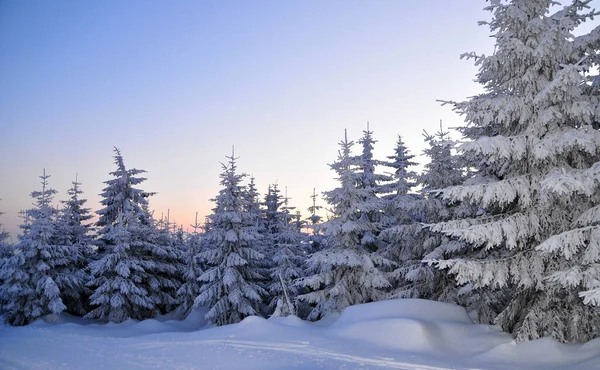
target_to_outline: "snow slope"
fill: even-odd
[[[530,369],[545,368],[600,369],[600,339],[581,345],[563,345],[547,338],[516,345],[509,335],[492,326],[473,324],[463,308],[454,305],[413,299],[378,302],[349,307],[341,315],[331,316],[313,324],[294,317],[264,319],[252,316],[238,324],[210,328],[202,318],[206,310],[196,311],[184,321],[171,320],[169,316],[138,322],[132,320],[119,324],[102,324],[65,315],[45,318],[25,327],[0,326],[0,369],[242,369],[449,369],[473,368],[496,369]]]

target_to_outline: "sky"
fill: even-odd
[[[485,1],[409,0],[341,1],[217,0],[126,0],[86,1],[0,0],[0,205],[0,221],[13,238],[18,234],[18,211],[32,206],[31,192],[39,189],[43,169],[51,175],[50,186],[58,191],[55,201],[67,199],[66,192],[77,174],[89,208],[98,209],[103,183],[114,169],[113,146],[120,149],[127,167],[146,170],[147,179],[139,188],[157,193],[149,203],[156,216],[170,212],[170,219],[188,228],[198,211],[200,221],[215,205],[209,200],[218,194],[221,166],[234,145],[240,171],[253,175],[261,195],[274,182],[286,189],[291,203],[306,214],[313,188],[319,193],[337,186],[328,164],[334,161],[346,128],[350,139],[358,140],[368,121],[376,139],[375,156],[380,159],[392,154],[399,133],[422,164],[423,130],[434,133],[442,120],[445,128],[462,125],[462,118],[437,100],[462,100],[482,90],[474,81],[477,69],[471,61],[459,59],[462,52],[493,53],[493,41],[486,26],[478,26],[477,21],[491,19]]]

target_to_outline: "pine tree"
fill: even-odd
[[[413,204],[413,214],[422,224],[430,224],[450,220],[461,215],[462,208],[455,204],[451,204],[439,196],[438,190],[448,187],[463,184],[464,176],[459,157],[453,154],[454,144],[449,138],[449,132],[444,131],[440,122],[440,129],[434,136],[424,132],[424,136],[428,146],[423,153],[430,159],[417,181],[421,188],[422,197]],[[453,253],[460,249],[466,248],[465,243],[458,243],[440,233],[433,232],[427,228],[423,228],[414,234],[414,247],[410,252],[406,265],[406,272],[405,277],[408,282],[407,289],[403,294],[407,296],[453,303],[460,303],[458,295],[458,288],[454,280],[446,274],[441,272],[421,260],[428,260]]]
[[[199,258],[207,265],[206,270],[198,279],[202,283],[200,295],[195,299],[195,306],[211,307],[205,317],[206,319],[218,325],[235,323],[250,315],[255,315],[258,311],[262,298],[267,293],[257,284],[263,278],[257,270],[259,262],[265,257],[253,247],[260,236],[256,229],[256,216],[249,212],[250,206],[246,190],[241,182],[246,175],[237,173],[236,158],[232,152],[228,164],[222,164],[223,170],[220,176],[222,188],[217,197],[213,199],[216,205],[210,217],[210,227],[204,237],[210,248],[199,254]]]
[[[7,232],[2,228],[3,225],[4,224],[0,223],[0,264],[2,264],[5,259],[6,259],[12,255],[12,249],[9,244],[8,241],[9,237],[9,233]],[[0,216],[1,216],[5,213],[1,212],[0,212]],[[0,282],[1,284],[1,279]]]
[[[84,193],[80,188],[81,183],[77,181],[77,175],[76,180],[72,182],[72,186],[68,191],[69,199],[61,202],[63,206],[58,215],[56,223],[56,231],[52,239],[55,244],[70,246],[75,253],[69,256],[70,260],[67,264],[70,271],[67,272],[80,282],[75,286],[71,286],[61,287],[61,293],[63,297],[63,301],[67,308],[67,312],[78,315],[84,315],[88,310],[87,305],[88,299],[91,292],[86,286],[90,278],[86,268],[91,261],[94,252],[93,248],[92,229],[91,224],[87,223],[92,217],[90,214],[90,209],[84,207],[87,200],[79,197]]]
[[[155,283],[151,282],[152,285],[161,287],[159,289],[155,289],[162,298],[159,307],[162,313],[166,313],[171,311],[179,304],[175,298],[179,287],[183,284],[184,257],[183,242],[177,240],[176,223],[170,221],[170,210],[168,210],[166,218],[162,218],[157,221],[153,219],[153,225],[151,228],[154,232],[151,242],[157,246],[157,251],[162,254],[156,257],[155,261],[160,261],[153,273],[155,277]]]
[[[493,1],[488,9],[494,14],[490,26],[496,40],[495,53],[489,57],[471,55],[479,66],[478,80],[486,91],[461,103],[453,103],[456,111],[464,115],[467,123],[461,130],[467,141],[461,148],[463,156],[476,171],[465,184],[443,190],[443,197],[451,201],[470,202],[480,209],[477,216],[438,224],[432,228],[473,246],[469,255],[438,262],[439,268],[448,268],[460,284],[471,284],[473,288],[492,292],[498,289],[509,290],[512,294],[495,321],[504,329],[512,333],[518,341],[550,336],[562,342],[582,342],[594,338],[600,330],[598,263],[600,259],[599,206],[600,200],[598,163],[600,159],[600,134],[597,130],[599,91],[592,81],[590,72],[597,69],[600,27],[583,36],[574,36],[573,32],[582,22],[598,14],[588,9],[590,1],[578,0],[551,14],[549,9],[554,3],[548,0],[514,1],[509,2]]]
[[[86,315],[87,318],[98,318],[105,321],[119,323],[129,319],[135,319],[140,320],[157,315],[157,300],[152,295],[148,287],[148,282],[150,278],[148,271],[152,266],[152,262],[147,260],[140,251],[144,247],[142,242],[134,236],[146,228],[132,211],[118,214],[116,221],[106,226],[103,230],[103,239],[107,243],[106,251],[100,259],[91,263],[90,268],[93,277],[90,285],[96,287],[90,299],[95,308]]]
[[[296,315],[296,310],[294,301],[299,292],[298,287],[291,283],[302,275],[301,265],[304,259],[301,255],[300,246],[304,238],[294,221],[291,214],[294,207],[289,206],[289,200],[286,189],[286,195],[280,202],[277,190],[272,192],[278,196],[273,196],[270,203],[275,205],[272,207],[268,221],[271,239],[274,247],[273,259],[274,265],[270,270],[271,283],[268,289],[271,296],[270,307],[275,309],[273,316],[281,316]],[[274,190],[277,189],[275,184]]]
[[[373,158],[373,153],[374,145],[377,141],[373,137],[373,132],[369,130],[369,126],[367,122],[367,128],[359,142],[362,146],[362,154],[357,158],[356,169],[356,174],[358,175],[356,187],[360,194],[360,198],[357,205],[360,212],[358,221],[362,224],[365,229],[360,235],[361,243],[365,248],[372,251],[376,251],[384,245],[378,236],[382,228],[383,209],[385,204],[380,197],[388,190],[387,185],[392,179],[390,176],[376,173],[376,167],[382,163]]]
[[[118,148],[114,147],[114,161],[117,166],[116,170],[110,173],[114,178],[103,182],[107,185],[100,195],[103,199],[99,202],[104,207],[96,212],[99,216],[99,220],[96,224],[99,229],[98,233],[101,237],[105,232],[103,229],[115,224],[120,214],[127,214],[131,212],[137,216],[143,224],[151,225],[151,216],[147,210],[149,197],[155,194],[133,187],[146,180],[146,178],[137,176],[147,171],[135,169],[126,169],[122,156]],[[102,250],[103,245],[100,243],[99,248]]]
[[[115,178],[104,182],[108,186],[103,190],[101,204],[106,207],[96,212],[101,216],[97,224],[99,228],[98,235],[99,260],[90,265],[92,276],[91,286],[95,289],[91,299],[93,304],[98,306],[86,316],[92,318],[99,318],[111,321],[122,321],[128,318],[140,319],[153,317],[161,312],[165,312],[176,304],[175,293],[181,283],[174,277],[178,274],[177,266],[172,263],[178,259],[171,246],[159,244],[155,222],[148,210],[148,197],[153,194],[134,187],[146,179],[135,176],[146,171],[126,168],[121,153],[115,148],[115,163],[118,169],[111,173]],[[123,291],[119,293],[119,284],[123,286]],[[130,277],[131,281],[123,282]],[[132,274],[131,268],[137,272]],[[135,286],[134,290],[128,289]]]
[[[8,262],[11,256],[13,255],[14,251],[13,247],[8,243],[9,233],[2,228],[3,224],[0,222],[0,271],[4,270],[3,269],[3,265]],[[0,294],[0,315],[4,310],[3,308],[6,303],[6,300],[4,296]],[[3,280],[1,276],[1,271],[0,273],[0,288],[3,284]],[[3,212],[0,212],[0,216],[4,214]]]
[[[186,241],[186,250],[184,256],[183,283],[177,291],[177,297],[179,305],[175,312],[175,317],[179,319],[183,319],[189,315],[194,305],[194,300],[200,293],[200,289],[201,283],[198,281],[203,271],[203,267],[197,256],[203,251],[202,244],[202,233],[199,231],[201,227],[197,219],[198,215],[196,212],[196,221],[192,226],[194,230],[189,236]]]
[[[31,196],[36,200],[35,207],[27,211],[27,233],[19,237],[19,242],[14,254],[3,264],[0,273],[0,278],[4,282],[0,288],[0,296],[5,297],[5,320],[12,325],[25,325],[44,315],[61,313],[66,308],[61,297],[61,287],[70,286],[76,286],[79,282],[68,273],[70,259],[74,251],[70,246],[52,244],[52,239],[56,232],[55,227],[56,209],[52,207],[51,203],[56,191],[48,187],[48,176],[44,172],[42,176],[42,190],[32,192]]]
[[[387,157],[389,161],[382,163],[392,171],[391,175],[392,181],[385,184],[384,209],[385,216],[382,221],[382,231],[380,235],[386,247],[381,252],[383,256],[395,263],[394,268],[388,276],[394,287],[392,297],[419,297],[414,292],[410,292],[410,287],[405,278],[412,256],[412,252],[417,242],[417,235],[422,231],[419,222],[425,222],[416,213],[416,204],[419,199],[418,195],[410,193],[416,185],[417,174],[409,168],[418,165],[413,160],[415,156],[409,153],[408,149],[399,135],[393,155]]]
[[[386,295],[382,290],[388,287],[389,283],[378,268],[388,264],[387,260],[370,252],[371,244],[364,242],[366,233],[378,230],[364,215],[378,209],[371,204],[365,204],[365,187],[357,187],[364,179],[364,168],[358,167],[363,163],[358,157],[351,155],[351,149],[354,143],[348,140],[347,135],[340,145],[338,160],[329,166],[337,173],[340,187],[325,193],[326,202],[332,206],[332,218],[324,223],[326,248],[311,255],[307,262],[307,276],[298,280],[298,286],[312,290],[297,297],[301,300],[315,305],[308,318],[317,319],[335,311],[339,311],[349,306],[381,299]]]
[[[322,217],[318,213],[323,207],[317,205],[317,197],[316,190],[317,189],[313,188],[313,192],[311,196],[312,204],[308,209],[310,216],[307,218],[308,224],[307,226],[310,230],[307,241],[310,246],[309,250],[306,251],[306,253],[312,253],[317,251],[322,248],[323,240],[322,229],[321,225]]]

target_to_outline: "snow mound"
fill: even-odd
[[[372,320],[379,320],[389,318],[408,318],[417,320],[434,321],[445,321],[469,324],[473,323],[467,314],[464,308],[453,304],[432,301],[420,299],[397,299],[357,305],[346,308],[334,325],[343,325],[354,322],[362,322]]]
[[[417,299],[400,299],[359,305],[347,308],[330,328],[331,333],[339,337],[365,341],[380,346],[410,352],[431,352],[440,354],[451,353],[456,353],[472,355],[482,353],[510,340],[510,336],[501,332],[496,328],[486,325],[474,325],[463,307],[451,304]]]

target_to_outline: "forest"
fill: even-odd
[[[63,313],[117,323],[130,319],[142,320],[173,311],[182,320],[198,307],[208,308],[205,318],[218,326],[236,323],[251,315],[267,317],[293,315],[313,321],[358,304],[392,299],[415,298],[453,303],[464,306],[476,322],[496,324],[520,342],[548,336],[564,343],[582,343],[600,336],[600,83],[600,27],[574,37],[577,25],[598,15],[585,0],[575,1],[550,14],[549,1],[490,1],[493,19],[488,23],[497,43],[493,55],[464,54],[479,67],[477,78],[484,92],[460,102],[442,101],[464,118],[464,125],[455,129],[462,138],[453,141],[445,130],[425,135],[427,164],[417,173],[413,155],[400,136],[387,158],[374,158],[375,135],[368,126],[360,138],[343,137],[330,166],[338,186],[321,194],[314,193],[308,219],[303,219],[276,183],[261,194],[250,177],[238,168],[234,151],[224,162],[212,213],[189,233],[151,212],[151,192],[142,189],[144,170],[127,167],[119,149],[114,148],[114,169],[105,185],[96,223],[83,194],[83,184],[75,181],[68,191],[69,199],[56,205],[48,174],[41,174],[41,188],[30,193],[35,205],[24,212],[19,241],[9,245],[7,233],[0,233],[0,311],[9,325],[26,325],[45,315]]]

